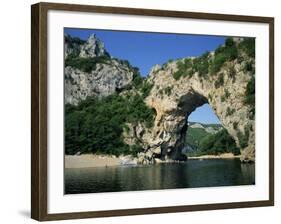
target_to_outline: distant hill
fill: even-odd
[[[236,146],[234,141],[223,127],[221,124],[205,124],[197,122],[188,122],[188,128],[185,140],[186,146],[183,151],[185,153],[189,155],[194,155],[215,154],[219,154],[225,152],[232,152],[235,154],[239,154],[239,151]]]
[[[220,124],[206,124],[198,122],[188,122],[189,129],[190,128],[200,128],[205,130],[206,132],[214,134],[215,133],[223,129],[223,126]]]
[[[222,125],[220,124],[205,124],[198,122],[188,122],[188,130],[187,130],[185,142],[188,147],[187,151],[191,151],[196,150],[199,148],[199,144],[202,139],[207,136],[214,134],[223,129]]]

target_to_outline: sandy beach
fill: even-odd
[[[104,155],[84,154],[80,155],[65,155],[65,168],[82,168],[101,167],[112,166],[125,165],[124,162],[125,161],[130,164],[132,161],[127,158],[123,157],[117,158],[119,157]],[[208,155],[198,156],[188,157],[188,159],[218,159],[229,159],[240,158],[240,155],[235,155],[231,153],[223,153],[225,154],[217,155]]]
[[[240,158],[240,155],[235,155],[232,153],[222,153],[224,154],[216,155],[206,155],[200,156],[188,157],[188,159],[229,159]]]
[[[113,156],[96,155],[90,154],[84,154],[82,155],[65,155],[65,168],[85,168],[96,167],[115,166],[120,165],[121,161],[122,160],[118,158]]]

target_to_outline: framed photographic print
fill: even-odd
[[[273,206],[274,199],[274,18],[262,17],[126,8],[48,3],[39,3],[32,6],[32,170],[32,218],[42,221],[64,219],[131,215],[264,206]]]

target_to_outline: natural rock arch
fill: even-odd
[[[155,66],[149,75],[148,81],[153,84],[150,94],[146,99],[146,102],[149,107],[154,108],[156,112],[153,128],[147,129],[140,124],[135,131],[136,136],[131,136],[131,139],[135,138],[140,139],[145,150],[145,155],[147,158],[156,157],[167,160],[167,159],[178,160],[182,158],[181,150],[184,142],[183,138],[187,128],[187,117],[198,107],[208,102],[212,108],[224,127],[233,138],[241,150],[241,161],[254,161],[255,157],[254,132],[255,128],[254,115],[250,106],[245,103],[245,95],[247,84],[251,79],[251,74],[247,73],[244,68],[246,61],[240,63],[236,60],[227,62],[218,73],[213,75],[209,74],[203,77],[196,72],[190,76],[182,77],[177,80],[172,75],[178,70],[177,61],[171,62],[166,65],[164,69],[159,66]],[[128,140],[127,135],[124,141]]]

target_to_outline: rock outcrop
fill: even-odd
[[[108,52],[106,50],[103,42],[97,38],[95,34],[90,35],[87,41],[81,40],[80,38],[72,37],[67,34],[63,37],[65,38],[65,42],[64,46],[65,50],[65,58],[69,57],[70,56],[75,57],[88,58],[102,56],[109,56]]]
[[[107,96],[121,90],[131,82],[133,78],[133,68],[123,61],[115,58],[111,58],[105,49],[103,44],[95,35],[91,35],[87,41],[84,41],[66,36],[65,52],[66,57],[76,57],[82,60],[93,60],[90,65],[95,68],[88,71],[84,71],[78,66],[75,67],[66,65],[65,70],[65,103],[76,105],[80,101],[85,99],[89,96],[99,96],[97,97]]]
[[[86,58],[102,56],[109,55],[107,51],[105,50],[104,43],[99,40],[94,33],[88,39],[80,48],[79,57]]]
[[[241,149],[241,160],[246,162],[255,161],[255,124],[253,108],[244,102],[248,84],[254,75],[246,67],[254,68],[255,64],[255,59],[247,55],[242,49],[238,49],[238,56],[224,62],[220,68],[214,73],[207,69],[208,71],[194,70],[188,67],[184,68],[187,74],[175,78],[175,74],[182,68],[178,66],[186,61],[194,65],[197,58],[187,58],[174,61],[168,63],[163,66],[157,65],[152,68],[147,80],[153,86],[145,101],[147,105],[155,110],[156,114],[153,127],[147,129],[143,123],[136,125],[128,125],[129,130],[124,133],[124,140],[127,144],[132,145],[137,143],[141,145],[144,151],[139,154],[139,163],[149,163],[165,161],[183,160],[186,159],[182,152],[186,132],[188,128],[188,117],[196,108],[208,103],[212,108],[224,127],[233,138]],[[97,63],[94,69],[90,72],[84,72],[76,68],[69,66],[65,68],[65,99],[66,103],[75,104],[89,96],[106,96],[114,93],[129,84],[133,79],[133,69],[125,63],[120,62],[119,60],[108,57],[108,61],[101,63]],[[91,36],[86,42],[80,43],[67,43],[65,49],[65,56],[75,54],[82,58],[90,58],[108,55],[103,45],[95,36]],[[215,52],[204,54],[204,59],[198,61],[200,67],[215,60]],[[238,45],[244,39],[235,39],[233,44]]]

